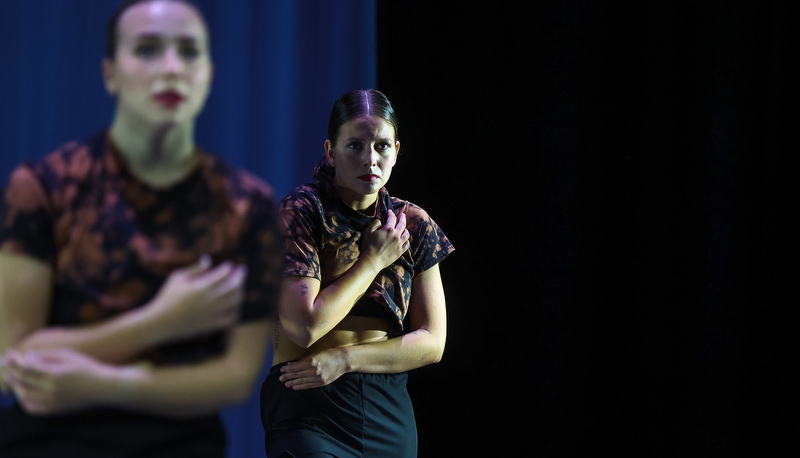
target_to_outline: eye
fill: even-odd
[[[148,59],[156,57],[160,51],[160,45],[156,43],[143,42],[136,45],[134,49],[134,55]]]
[[[199,47],[192,43],[186,43],[188,44],[183,44],[179,47],[178,51],[181,57],[187,60],[193,60],[199,57],[201,53]]]
[[[391,143],[387,142],[380,142],[375,145],[375,147],[376,151],[383,152],[391,149]]]
[[[360,150],[363,148],[363,144],[360,142],[352,142],[347,145],[348,150],[349,149],[354,150]]]

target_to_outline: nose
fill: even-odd
[[[366,149],[366,153],[364,159],[364,165],[371,166],[373,166],[377,164],[378,153],[372,148],[371,147]]]
[[[166,74],[175,74],[179,73],[182,69],[183,65],[183,61],[176,47],[174,46],[168,46],[164,53],[163,58],[163,69]]]

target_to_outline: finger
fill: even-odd
[[[365,231],[367,233],[372,233],[379,229],[382,225],[381,221],[378,219],[374,219],[367,227]]]
[[[397,221],[395,225],[395,230],[400,231],[401,231],[405,230],[407,221],[405,213],[401,213],[399,217],[398,216]]]
[[[33,378],[27,377],[19,372],[13,370],[6,374],[6,379],[9,385],[17,396],[26,395],[31,391],[39,389],[37,382],[36,384]]]
[[[245,290],[244,286],[244,282],[246,275],[245,270],[241,269],[237,269],[224,279],[223,282],[215,286],[214,293],[218,296],[218,300],[223,304],[224,308],[233,307],[238,307],[241,303],[244,297]]]
[[[298,391],[311,389],[321,387],[325,385],[320,381],[315,382],[299,383],[294,383],[290,385],[287,385],[287,388],[291,388],[293,390]]]
[[[30,366],[31,360],[30,353],[26,354],[28,355],[16,351],[6,355],[5,362],[6,367],[10,370],[17,371],[21,371],[26,370]]]
[[[287,364],[281,368],[281,372],[285,374],[298,374],[303,371],[309,369],[311,366],[307,363],[302,363],[301,361],[292,362]]]
[[[237,265],[232,268],[230,273],[226,276],[225,281],[226,286],[232,289],[240,289],[243,287],[247,274],[248,270],[246,265]]]
[[[388,211],[387,214],[386,223],[386,227],[390,228],[390,229],[394,228],[397,221],[397,217],[393,211]]]
[[[184,272],[190,277],[193,277],[200,274],[212,267],[212,261],[211,257],[207,254],[203,254],[197,262],[191,265],[184,268]]]
[[[226,261],[202,273],[195,278],[198,280],[206,283],[210,286],[215,286],[224,282],[233,271],[236,266],[230,261]]]

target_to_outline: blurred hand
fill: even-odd
[[[10,351],[3,357],[6,365],[4,376],[8,385],[15,395],[20,406],[31,415],[54,415],[73,412],[100,405],[102,401],[102,395],[113,378],[115,372],[113,367],[100,362],[86,355],[71,349],[57,349],[22,353],[15,350]]]
[[[226,261],[216,267],[211,267],[209,258],[205,255],[198,263],[172,272],[148,307],[160,336],[163,341],[180,339],[210,332],[234,325],[241,314],[241,305],[244,295],[244,284],[247,272],[245,266]]]
[[[6,355],[2,355],[0,358],[0,393],[5,395],[9,394],[11,389],[10,386],[6,380]]]
[[[372,221],[365,230],[362,240],[360,258],[373,263],[381,269],[389,266],[401,256],[410,247],[410,235],[406,227],[406,215],[402,212],[398,218],[393,212],[389,210],[386,223],[382,225],[379,220]]]

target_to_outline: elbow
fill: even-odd
[[[429,355],[429,364],[435,364],[441,362],[444,353],[445,347],[445,338],[444,337],[440,338],[435,338],[432,343]]]
[[[305,327],[293,333],[287,333],[287,337],[296,345],[304,349],[308,349],[318,341],[322,336],[320,335],[316,335],[311,328]]]
[[[430,364],[435,364],[441,362],[444,352],[444,346],[442,345],[436,349],[432,352],[430,360]]]
[[[287,328],[286,332],[287,338],[294,344],[304,349],[308,349],[315,341],[312,337],[311,332],[307,329],[301,329],[293,331],[289,331]]]
[[[281,319],[281,327],[289,341],[298,346],[304,349],[308,349],[310,347],[323,336],[311,325],[310,326],[311,316],[306,316],[302,319],[297,321]]]

